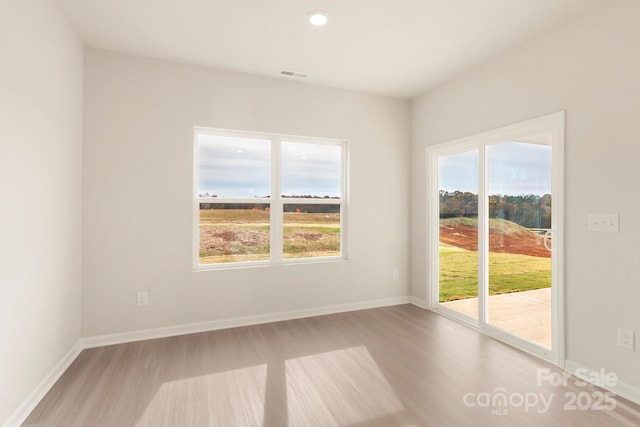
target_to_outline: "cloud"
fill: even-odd
[[[487,151],[488,165],[488,194],[516,195],[529,194],[542,195],[551,193],[552,162],[550,146],[511,141],[489,146]],[[448,191],[466,191],[474,193],[478,193],[478,171],[479,154],[478,150],[473,150],[458,154],[439,157],[439,173],[440,189]]]
[[[270,194],[270,140],[200,135],[198,140],[199,148],[198,193],[216,194],[220,197],[249,198],[266,196]]]
[[[439,185],[441,190],[470,192],[476,194],[478,193],[478,150],[472,150],[463,153],[452,155],[439,157],[438,161],[439,175]]]
[[[489,147],[488,153],[489,159],[489,173],[488,190],[490,194],[516,195],[527,194],[533,194],[538,195],[551,194],[552,163],[551,146],[514,142],[507,142]]]
[[[282,146],[282,173],[281,177],[282,185],[282,194],[287,195],[307,195],[336,197],[341,195],[341,161],[342,151],[340,146],[336,145],[312,144],[283,141]]]
[[[216,194],[220,197],[244,198],[263,197],[271,194],[271,140],[200,135],[198,141],[199,156],[198,175],[198,193]],[[341,196],[341,184],[342,148],[338,145],[293,142],[284,140],[281,145],[281,179],[282,193],[286,195],[310,195],[322,197],[327,196]]]

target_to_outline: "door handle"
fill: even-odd
[[[543,243],[546,249],[550,252],[552,251],[552,248],[548,246],[548,241],[550,241],[552,236],[553,231],[551,230],[547,230],[544,235],[543,239]]]

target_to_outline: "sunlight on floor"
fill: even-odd
[[[404,410],[403,406],[373,358],[364,346],[360,346],[287,360],[286,367],[289,426],[306,425],[338,426],[355,425]]]
[[[261,426],[272,422],[274,416],[290,426],[348,426],[377,421],[406,410],[366,347],[359,346],[284,360],[275,360],[269,363],[166,382],[160,386],[138,421],[137,426],[165,425],[167,419],[188,420],[186,425],[239,426]],[[180,405],[176,404],[175,396],[186,396]]]
[[[267,365],[263,364],[203,376],[183,379],[162,384],[138,421],[137,426],[165,425],[166,420],[173,416],[177,419],[187,419],[191,416],[196,417],[198,412],[193,410],[194,402],[201,400],[202,404],[209,407],[209,418],[205,420],[190,419],[187,425],[202,425],[223,426],[228,424],[231,419],[235,425],[246,426],[259,426],[263,424]],[[174,399],[176,395],[189,395],[190,407],[176,408]]]

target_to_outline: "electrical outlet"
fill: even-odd
[[[632,351],[634,350],[634,331],[627,329],[622,328],[618,328],[618,346]]]
[[[148,292],[144,291],[137,293],[137,306],[147,306],[148,304]]]
[[[397,268],[394,268],[393,270],[392,277],[394,281],[398,281],[399,279],[399,272]]]

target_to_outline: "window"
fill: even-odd
[[[345,258],[346,178],[346,144],[342,141],[195,128],[194,265],[196,269],[244,265],[277,264],[289,262]]]

